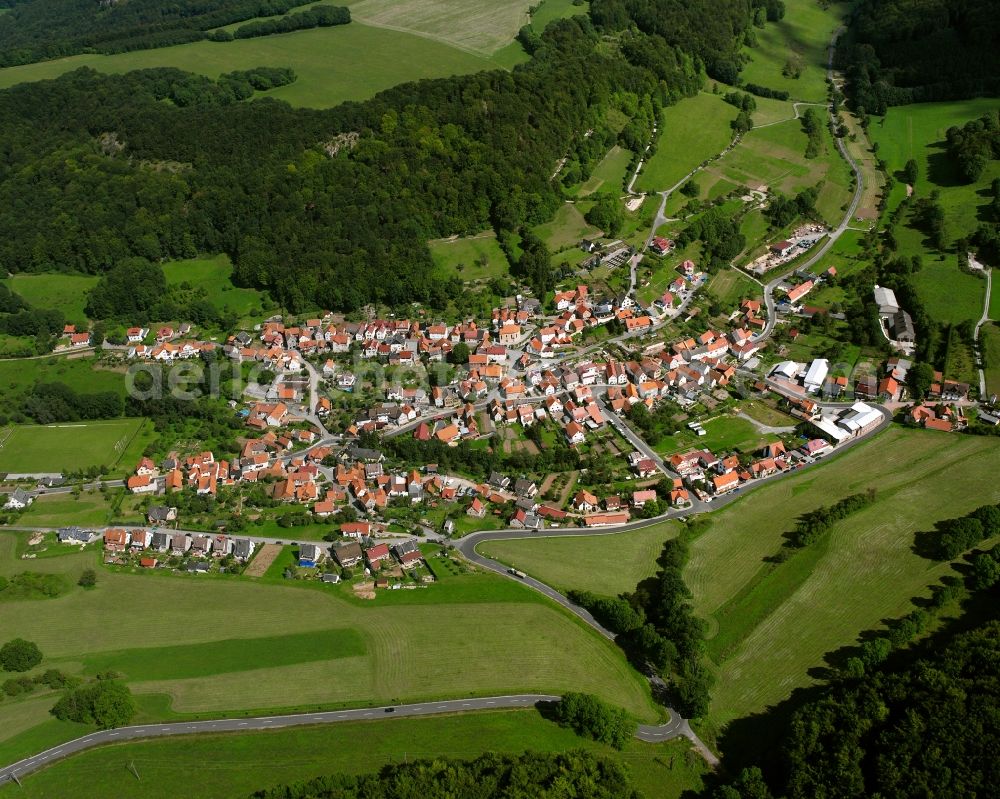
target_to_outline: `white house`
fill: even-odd
[[[829,361],[826,359],[814,359],[810,365],[806,373],[804,380],[804,388],[809,393],[815,393],[821,388],[826,378],[829,371]]]

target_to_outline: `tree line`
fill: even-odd
[[[211,38],[208,30],[258,17],[282,15],[293,8],[307,4],[301,0],[212,0],[207,3],[196,0],[177,0],[166,6],[156,0],[131,0],[126,3],[99,4],[85,0],[27,0],[7,5],[11,10],[0,17],[0,66],[4,67],[62,57],[86,52],[115,53],[169,46]],[[349,21],[349,13],[345,7],[337,17]]]
[[[585,797],[589,799],[640,799],[640,795],[631,785],[627,773],[619,764],[597,754],[581,751],[560,753],[525,752],[518,754],[487,753],[471,760],[439,758],[388,764],[376,773],[357,775],[337,774],[297,783],[261,790],[253,794],[254,799],[413,799],[483,799],[487,797],[531,797],[535,799],[562,799],[566,797]]]
[[[346,7],[326,5],[317,5],[305,11],[291,13],[281,17],[243,24],[231,33],[223,29],[219,29],[208,36],[209,40],[221,42],[259,37],[321,27],[328,27],[347,24],[351,21],[350,11]]]
[[[654,577],[640,583],[632,593],[625,593],[616,598],[602,597],[586,591],[570,591],[569,598],[591,612],[599,622],[616,634],[616,641],[636,667],[645,672],[651,671],[663,678],[667,685],[668,702],[686,718],[697,718],[707,714],[713,677],[703,664],[705,623],[695,616],[690,602],[691,594],[681,575],[688,558],[689,539],[698,531],[697,525],[687,524],[677,537],[667,541],[657,562],[660,568]]]

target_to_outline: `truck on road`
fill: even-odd
[[[509,568],[507,572],[521,579],[525,579],[527,575],[523,572],[514,568]]]

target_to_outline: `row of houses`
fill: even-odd
[[[103,531],[102,541],[105,552],[112,555],[128,552],[137,553],[149,552],[156,553],[167,553],[178,557],[213,558],[219,559],[232,555],[237,561],[244,562],[250,559],[255,549],[254,542],[246,538],[231,537],[220,534],[198,534],[140,529],[109,528]],[[57,534],[59,542],[85,544],[95,540],[97,534],[90,530],[74,527],[60,529]]]

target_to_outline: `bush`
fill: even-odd
[[[42,653],[34,642],[19,638],[15,638],[0,647],[0,665],[5,671],[22,672],[29,670],[40,663],[42,659]]]
[[[90,588],[96,586],[97,577],[95,569],[85,569],[82,573],[78,581],[78,585],[85,588]]]
[[[636,726],[623,709],[609,705],[591,694],[569,692],[563,696],[556,709],[556,719],[560,725],[573,729],[578,735],[611,745],[617,749],[623,749],[635,732]]]

